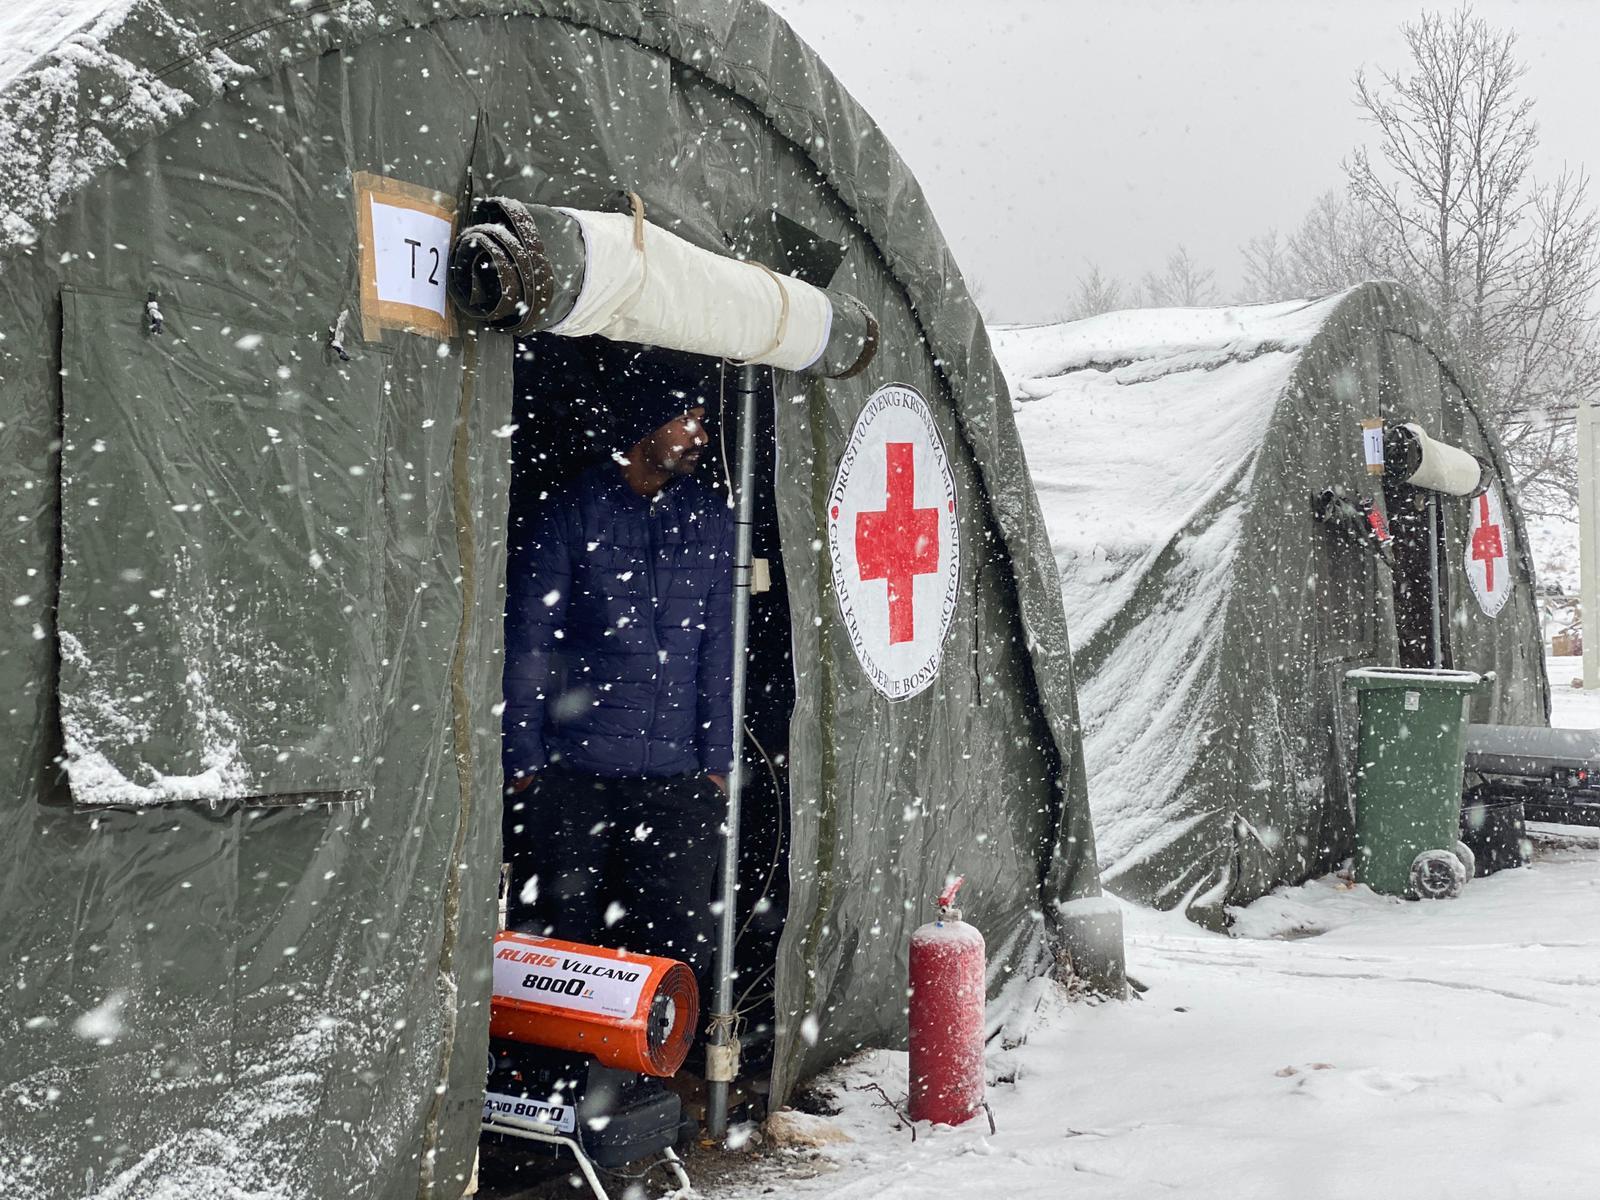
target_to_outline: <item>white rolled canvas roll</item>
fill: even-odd
[[[1403,426],[1414,435],[1422,451],[1421,463],[1406,481],[1413,486],[1437,491],[1454,496],[1467,496],[1475,492],[1480,485],[1481,468],[1477,459],[1465,450],[1431,439],[1421,427],[1413,422]]]
[[[583,282],[572,311],[550,331],[567,337],[597,334],[616,340],[645,343],[711,356],[799,371],[811,366],[823,353],[832,325],[832,307],[822,291],[793,277],[779,276],[762,267],[706,251],[646,221],[637,225],[633,216],[562,208],[581,227],[587,258]],[[636,244],[636,234],[642,230],[643,251]]]

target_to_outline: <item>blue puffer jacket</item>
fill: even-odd
[[[553,765],[592,775],[666,777],[701,772],[726,773],[732,762],[731,696],[732,638],[731,602],[732,522],[724,503],[692,478],[675,481],[651,500],[634,493],[612,462],[586,472],[548,500],[534,529],[513,552],[508,578],[503,754],[507,780]]]

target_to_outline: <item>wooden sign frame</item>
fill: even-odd
[[[392,329],[450,341],[458,331],[447,293],[443,315],[433,309],[379,297],[377,252],[372,208],[374,199],[387,206],[409,210],[449,223],[451,244],[456,234],[457,207],[453,198],[436,190],[371,173],[357,171],[353,177],[360,259],[360,288],[363,337],[369,342],[381,342],[383,330]],[[448,254],[430,268],[445,273],[448,269]]]

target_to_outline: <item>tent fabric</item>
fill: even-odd
[[[293,340],[229,328],[227,322],[166,304],[160,336],[127,298],[79,290],[62,296],[63,411],[61,572],[59,610],[61,720],[69,785],[77,803],[134,806],[172,801],[256,798],[358,800],[370,795],[378,696],[379,574],[369,548],[379,529],[381,473],[370,432],[377,428],[381,389],[376,356],[340,364],[303,389]],[[329,444],[352,448],[314,489],[314,503],[279,480],[315,472]],[[295,611],[300,619],[265,642],[241,611]],[[261,693],[273,696],[271,707],[248,702]]]
[[[832,285],[865,301],[883,328],[878,360],[848,383],[776,377],[777,505],[800,668],[790,750],[792,828],[789,918],[778,953],[774,1097],[852,1048],[902,1039],[906,942],[951,870],[967,874],[964,908],[989,938],[994,993],[1048,959],[1048,939],[1103,920],[1060,588],[988,338],[914,180],[877,129],[792,31],[759,3],[632,3],[619,0],[111,0],[99,6],[61,2],[62,25],[7,62],[0,112],[0,568],[15,590],[0,627],[0,956],[9,972],[0,1013],[0,1191],[9,1197],[452,1197],[460,1194],[472,1160],[484,1074],[500,802],[499,717],[513,346],[505,335],[364,333],[354,177],[364,171],[466,208],[475,194],[599,210],[632,189],[662,226],[704,248],[722,249],[774,210],[846,250]],[[964,575],[938,686],[891,706],[860,677],[817,543],[829,483],[857,413],[885,381],[910,384],[930,399],[958,489]],[[1121,943],[1073,938],[1079,969],[1114,968]]]
[[[1312,498],[1328,487],[1383,501],[1382,482],[1365,473],[1360,420],[1411,421],[1490,463],[1512,524],[1504,551],[1515,581],[1512,603],[1492,620],[1476,605],[1464,576],[1468,499],[1441,497],[1447,534],[1445,594],[1454,667],[1498,673],[1496,687],[1473,702],[1474,721],[1545,724],[1548,702],[1528,544],[1496,439],[1477,411],[1474,388],[1425,307],[1395,284],[1368,284],[1322,299],[1225,308],[1120,311],[1064,325],[997,331],[996,348],[1015,389],[1018,422],[1049,526],[1071,628],[1104,881],[1116,893],[1220,922],[1228,907],[1336,865],[1353,848],[1347,755],[1354,752],[1354,700],[1339,684],[1346,669],[1399,661],[1391,572],[1366,548],[1336,538],[1314,520]]]

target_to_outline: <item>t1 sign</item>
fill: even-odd
[[[357,217],[362,259],[361,275],[363,330],[368,341],[380,341],[383,329],[395,329],[446,339],[454,334],[446,287],[450,249],[454,240],[455,208],[453,198],[426,188],[362,172],[355,175]]]

